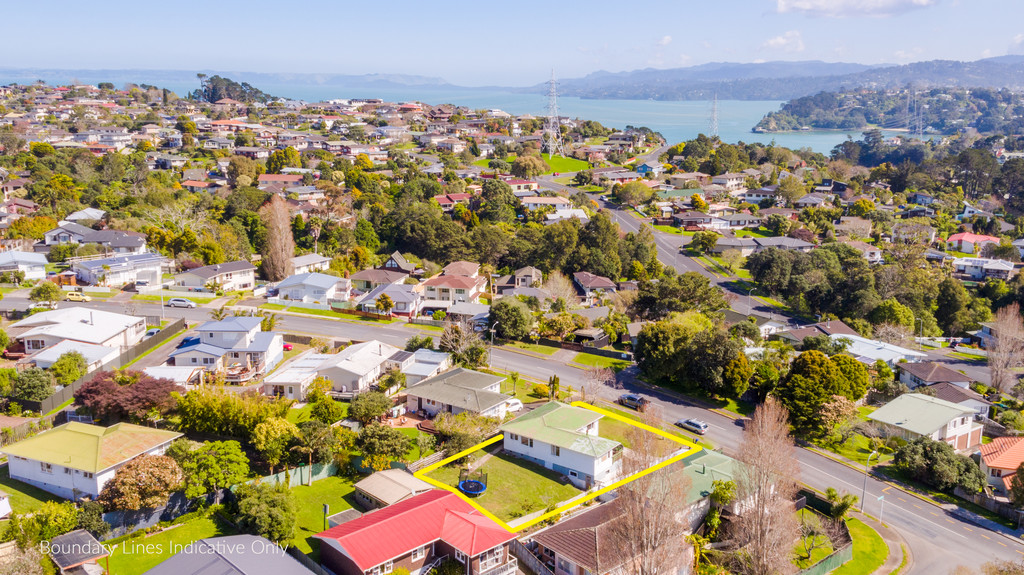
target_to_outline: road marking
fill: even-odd
[[[887,493],[889,490],[893,489],[893,486],[890,485],[882,490],[883,493]]]
[[[897,495],[896,498],[902,502],[906,503],[908,501],[902,497]]]
[[[995,541],[999,544],[1004,547],[1009,547],[1004,543],[999,541]]]
[[[972,528],[965,525],[963,527],[967,530],[971,532],[975,531]]]
[[[983,534],[979,534],[983,537],[990,540],[992,539],[988,536],[982,533]]]
[[[939,514],[933,511],[930,511],[928,512],[937,517],[939,516]]]
[[[954,521],[948,518],[946,518],[946,521],[950,523],[954,523]]]
[[[913,506],[919,509],[923,509],[923,507],[915,503],[913,503]]]

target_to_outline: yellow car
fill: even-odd
[[[65,299],[66,301],[85,302],[91,302],[91,297],[82,293],[78,292],[67,292]]]

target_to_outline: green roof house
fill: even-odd
[[[581,488],[589,488],[596,485],[608,484],[617,473],[617,467],[612,456],[614,451],[621,448],[621,443],[598,436],[598,421],[602,416],[592,411],[556,402],[550,402],[501,426],[504,450],[567,476],[574,485]]]
[[[95,498],[119,468],[138,456],[163,454],[170,443],[183,434],[125,423],[121,423],[108,427],[72,422],[2,448],[2,452],[8,456],[10,477],[29,484],[64,498],[77,499],[86,496]]]
[[[976,412],[973,408],[926,395],[915,393],[907,393],[896,398],[869,415],[869,419],[879,422],[892,433],[908,440],[924,437],[948,443],[958,451],[973,451],[980,446],[983,426],[973,420]]]

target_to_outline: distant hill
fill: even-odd
[[[646,69],[620,73],[599,72],[580,78],[559,80],[559,95],[604,99],[707,100],[717,94],[720,99],[755,100],[792,99],[824,91],[839,91],[863,87],[876,89],[947,87],[979,87],[1024,90],[1024,56],[1006,56],[970,62],[936,60],[904,65],[869,66],[858,64],[813,61],[746,64],[713,63],[690,67],[664,70]],[[547,85],[540,84],[523,90],[532,93],[544,93]]]

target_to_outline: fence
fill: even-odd
[[[527,546],[517,539],[513,539],[510,543],[510,550],[514,556],[536,575],[554,575],[553,571],[542,561],[533,554]]]
[[[267,299],[268,303],[285,306],[286,309],[292,307],[304,309],[331,310],[331,306],[325,304],[313,302],[304,302],[297,300],[289,300],[273,297]]]
[[[1011,503],[998,500],[982,493],[970,493],[964,490],[960,487],[956,487],[954,491],[954,495],[980,506],[1002,517],[1019,522],[1022,511],[1015,508]]]
[[[342,306],[332,304],[330,309],[335,312],[340,314],[351,315],[359,317],[373,318],[376,319],[393,319],[390,315],[376,313],[359,310],[343,308]]]
[[[412,463],[407,466],[408,471],[413,472],[419,471],[419,470],[434,464],[444,459],[447,453],[445,450],[441,450],[422,458]]]
[[[563,341],[544,338],[538,338],[535,343],[541,345],[571,350],[584,353],[631,361],[633,357],[631,353],[612,349],[604,349],[587,345],[584,343]]]
[[[313,561],[296,547],[289,547],[286,552],[290,555],[310,571],[317,575],[332,575],[330,571]]]
[[[95,370],[81,377],[69,385],[57,391],[49,397],[39,402],[15,400],[24,407],[45,414],[53,411],[66,402],[72,399],[74,395],[83,384],[92,379],[95,372],[120,368],[132,362],[147,352],[164,343],[186,327],[185,320],[179,318],[150,338],[137,344]]]
[[[425,325],[437,327],[446,327],[450,323],[442,320],[437,320],[422,318],[409,318],[408,323],[412,324]]]
[[[813,565],[798,572],[798,575],[825,575],[852,559],[852,540],[845,522],[841,522],[841,541],[833,543],[834,551]],[[831,509],[831,504],[822,498],[815,492],[803,488],[798,494],[808,507],[822,514],[827,514]],[[798,510],[801,505],[797,505]]]
[[[310,481],[316,481],[330,477],[338,474],[340,468],[335,462],[330,462],[326,464],[320,463],[314,463],[312,467],[312,480],[310,477],[310,466],[301,466],[297,468],[258,478],[248,482],[254,484],[282,484],[287,481],[288,487],[296,487],[305,484]]]
[[[162,522],[170,522],[185,514],[195,510],[202,504],[210,504],[232,496],[228,490],[222,489],[191,500],[186,498],[183,492],[176,492],[171,494],[166,505],[157,508],[132,511],[125,510],[105,512],[102,517],[104,521],[111,525],[111,530],[101,538],[105,540],[118,537],[154,526]]]

